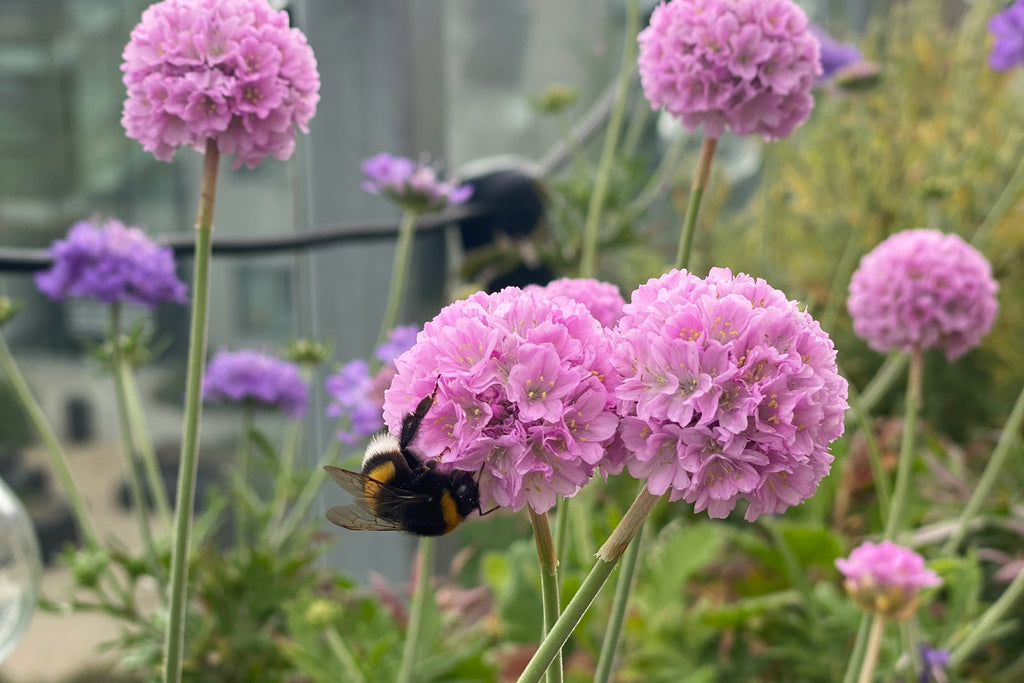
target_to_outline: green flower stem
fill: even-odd
[[[588,161],[583,152],[578,140],[574,137],[572,129],[566,118],[564,112],[557,112],[554,117],[558,133],[565,148],[568,152],[576,172],[582,175],[587,174],[590,169]]]
[[[18,400],[41,440],[49,457],[51,466],[60,481],[71,507],[76,524],[87,545],[95,547],[101,546],[83,497],[76,484],[69,465],[67,456],[42,409],[32,393],[27,381],[17,365],[4,338],[0,334],[0,364]]]
[[[140,395],[131,366],[127,363],[122,363],[121,368],[122,380],[126,393],[126,405],[132,433],[135,439],[135,446],[141,457],[157,514],[161,522],[161,530],[168,530],[171,526],[171,510],[163,479],[153,446]]]
[[[638,193],[637,197],[630,205],[631,210],[639,215],[645,212],[671,182],[673,174],[677,171],[681,157],[688,141],[688,136],[680,133],[671,143],[662,155],[657,167],[652,174],[644,188]]]
[[[326,630],[326,638],[329,647],[340,667],[342,675],[339,680],[355,683],[366,683],[366,679],[359,668],[355,658],[335,626]]]
[[[431,581],[433,573],[435,539],[428,537],[421,537],[418,544],[419,570],[410,608],[407,632],[404,644],[401,664],[396,683],[411,683],[415,680],[418,656],[421,648],[421,641],[425,635],[428,612],[433,596]]]
[[[303,519],[315,500],[321,486],[327,479],[323,466],[336,461],[341,449],[341,442],[336,438],[332,438],[327,448],[303,485],[292,506],[276,529],[271,529],[272,543],[277,547],[287,539]]]
[[[644,522],[661,497],[650,494],[644,487],[618,525],[598,552],[596,562],[576,593],[557,619],[518,679],[518,683],[537,683],[544,674],[597,596],[632,539],[640,530]]]
[[[636,536],[623,555],[622,564],[617,581],[611,611],[610,619],[607,626],[594,678],[594,683],[607,683],[611,678],[630,594],[633,586],[642,541],[643,527],[641,527]]]
[[[171,591],[165,649],[164,683],[178,683],[181,679],[184,642],[185,612],[188,575],[188,562],[198,460],[199,428],[201,413],[201,387],[206,351],[209,298],[209,281],[212,231],[219,153],[215,139],[207,139],[204,168],[196,226],[192,313],[186,375],[186,397],[176,503],[176,509],[171,569]]]
[[[995,227],[1002,219],[1010,208],[1015,204],[1018,197],[1024,188],[1024,155],[1013,174],[992,206],[983,222],[977,229],[970,241],[972,245],[981,250],[986,248],[991,234]]]
[[[876,613],[872,618],[870,630],[868,637],[866,650],[863,663],[857,683],[870,683],[873,677],[876,665],[881,642],[885,630],[886,620],[884,616]]]
[[[143,486],[135,453],[134,442],[127,405],[128,401],[127,390],[123,382],[122,368],[126,363],[121,342],[120,315],[120,303],[116,302],[110,305],[110,321],[109,336],[111,347],[111,359],[122,446],[122,457],[133,501],[133,505],[145,551],[152,569],[158,576],[161,574],[147,512],[148,500]]]
[[[960,544],[968,528],[992,490],[1010,453],[1019,440],[1018,436],[1021,423],[1024,418],[1024,389],[1022,389],[1012,409],[1011,413],[982,475],[962,513],[956,529],[942,548],[942,555],[952,555]]]
[[[850,655],[842,683],[854,683],[854,680],[859,670],[859,665],[863,660],[871,618],[869,614],[865,612],[861,614],[861,620],[858,629],[853,649]]]
[[[885,539],[894,539],[902,529],[903,518],[915,454],[914,450],[916,425],[921,393],[923,356],[920,349],[915,349],[911,354],[905,402],[905,417],[893,496],[884,534]]]
[[[255,429],[255,405],[247,400],[243,405],[241,421],[241,437],[238,445],[236,457],[236,473],[242,486],[248,488],[251,453],[253,441],[252,436]]]
[[[952,651],[950,659],[950,667],[958,666],[985,640],[994,629],[998,623],[1014,606],[1024,593],[1024,571],[1020,571],[1016,576],[997,601],[990,606],[982,615],[968,633],[967,637]]]
[[[238,444],[236,456],[236,464],[232,475],[239,494],[247,504],[248,509],[241,505],[235,507],[234,512],[236,527],[236,533],[241,543],[247,543],[254,518],[259,514],[258,509],[264,505],[250,486],[250,463],[254,440],[253,435],[255,428],[255,415],[256,407],[254,403],[248,400],[243,403],[241,422],[241,436]]]
[[[558,501],[555,522],[554,540],[556,556],[560,555],[565,559],[568,555],[568,550],[567,546],[568,536],[568,514],[570,506],[570,498],[563,497]]]
[[[689,263],[692,244],[696,223],[703,194],[708,184],[711,166],[717,145],[717,138],[704,138],[698,160],[697,170],[694,176],[687,206],[675,264],[678,269],[686,268]]]
[[[863,411],[870,412],[897,379],[902,375],[909,361],[908,354],[896,352],[887,357],[874,376],[860,394],[860,404]]]
[[[416,213],[405,209],[402,214],[392,268],[388,297],[382,322],[375,346],[378,347],[386,341],[388,333],[396,326],[399,317],[401,304],[403,297],[415,230]]]
[[[558,562],[555,543],[552,537],[547,513],[538,513],[528,506],[539,561],[543,611],[542,637],[547,635],[558,616],[560,609],[558,570]],[[562,654],[559,649],[547,671],[546,676],[547,683],[560,683],[563,679]]]
[[[293,486],[295,458],[301,442],[302,428],[302,420],[295,419],[289,422],[284,439],[280,468],[275,484],[275,493],[272,505],[272,512],[270,529],[276,528],[284,517],[288,500]]]
[[[888,479],[885,473],[879,446],[872,430],[868,414],[863,408],[861,399],[854,388],[850,385],[848,400],[851,412],[855,418],[861,433],[864,437],[867,449],[869,462],[880,509],[880,519],[885,522],[891,506],[891,496]]]
[[[616,95],[605,133],[605,138],[584,225],[579,277],[584,278],[593,277],[596,271],[597,249],[599,225],[604,202],[607,192],[619,137],[621,133],[627,95],[635,66],[636,52],[636,38],[639,22],[639,0],[627,0],[625,37],[622,60],[616,88]]]

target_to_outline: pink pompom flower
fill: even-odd
[[[815,320],[763,280],[716,267],[705,280],[679,269],[652,280],[635,290],[616,329],[620,338],[611,359],[621,379],[616,391],[627,466],[632,477],[646,480],[649,493],[694,503],[697,513],[706,509],[711,518],[725,518],[741,498],[749,501],[745,518],[752,521],[762,514],[781,512],[811,496],[830,469],[829,443],[843,434],[848,385],[838,372],[834,344]]]
[[[935,348],[942,349],[949,360],[953,360],[978,344],[992,326],[998,307],[996,295],[999,286],[993,278],[990,264],[983,255],[957,235],[930,229],[913,229],[892,235],[864,257],[851,279],[847,304],[856,334],[867,341],[871,348],[880,352]]]
[[[445,307],[421,332],[415,346],[396,360],[397,374],[385,396],[384,417],[393,434],[398,432],[403,416],[437,388],[434,403],[420,426],[413,448],[425,457],[438,459],[440,468],[479,472],[481,498],[517,510],[529,504],[538,514],[552,508],[558,495],[572,496],[590,479],[614,437],[618,421],[614,411],[613,382],[608,334],[580,302],[511,287],[492,294],[478,293]]]
[[[703,123],[705,138],[718,139],[725,129],[737,135],[761,134],[766,140],[784,138],[807,119],[813,106],[812,87],[821,70],[818,40],[810,33],[805,13],[792,0],[672,0],[655,8],[648,27],[639,34],[639,72],[644,93],[654,108],[663,107],[691,131]]]
[[[588,278],[562,278],[553,281],[542,287],[538,285],[529,285],[524,289],[529,290],[535,289],[543,291],[552,296],[563,296],[583,304],[598,321],[606,328],[613,328],[621,317],[625,302],[618,288],[612,284]]]
[[[128,90],[121,121],[129,137],[137,140],[160,161],[170,161],[178,147],[186,144],[202,151],[207,139],[216,139],[221,154],[235,154],[234,167],[255,167],[269,155],[282,161],[294,151],[295,128],[308,132],[307,124],[315,113],[320,83],[315,57],[301,30],[289,27],[287,12],[272,10],[265,0],[164,0],[146,8],[123,53],[123,81]]]
[[[866,611],[901,620],[909,618],[918,606],[920,593],[923,589],[941,585],[941,579],[935,572],[926,568],[922,557],[915,552],[886,540],[878,544],[867,541],[853,550],[848,558],[840,558],[835,561],[836,566],[845,578],[845,588],[856,604]]]

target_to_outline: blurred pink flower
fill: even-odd
[[[886,540],[878,544],[866,541],[852,551],[848,558],[840,558],[835,561],[836,566],[844,576],[846,590],[857,605],[866,611],[901,620],[910,617],[917,607],[920,593],[923,589],[941,585],[941,579],[935,572],[925,568],[924,559],[913,551]]]
[[[295,128],[308,132],[307,124],[315,112],[320,82],[313,53],[300,30],[289,27],[287,12],[274,12],[265,0],[165,0],[147,7],[124,50],[122,70],[128,94],[121,119],[128,136],[138,141],[159,160],[170,161],[179,146],[190,145],[202,151],[208,138],[216,139],[221,154],[235,154],[234,167],[259,165],[268,154],[283,161],[293,153]]]
[[[851,279],[847,305],[853,319],[854,331],[876,351],[940,348],[951,361],[977,345],[992,326],[998,307],[996,296],[998,285],[992,276],[991,266],[984,256],[958,236],[931,229],[914,229],[892,235],[864,257]]]
[[[534,285],[529,285],[524,289],[529,290],[536,289],[541,290],[552,296],[563,296],[583,304],[598,321],[606,328],[613,328],[622,315],[624,300],[618,289],[615,285],[593,279],[583,278],[562,278],[553,281],[544,286]]]

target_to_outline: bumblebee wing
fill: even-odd
[[[422,502],[428,499],[427,495],[413,493],[383,483],[363,474],[331,466],[323,467],[336,483],[354,498],[354,505],[332,507],[327,512],[327,518],[336,525],[353,530],[403,530],[400,511],[408,504]]]

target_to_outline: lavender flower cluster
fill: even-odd
[[[703,123],[705,137],[718,139],[725,129],[737,135],[759,134],[768,140],[785,137],[808,118],[814,102],[810,91],[821,70],[818,40],[810,33],[805,13],[792,0],[672,0],[655,8],[648,27],[639,34],[639,70],[644,93],[654,108],[663,107],[691,131]]]
[[[53,300],[64,300],[70,297],[92,298],[107,303],[126,302],[139,304],[152,308],[161,303],[170,302],[183,304],[187,302],[186,285],[177,278],[171,248],[158,246],[139,228],[126,226],[115,218],[102,222],[81,221],[72,225],[65,239],[55,241],[48,250],[54,264],[48,269],[35,275],[37,289]]]
[[[459,184],[454,178],[442,179],[433,167],[407,158],[381,153],[363,161],[361,169],[365,178],[361,187],[369,193],[384,195],[405,209],[418,213],[424,213],[440,211],[450,204],[460,204],[469,199],[473,191],[472,186]]]
[[[988,25],[989,31],[994,37],[993,47],[989,59],[990,66],[994,69],[1002,71],[1024,63],[1024,0],[1017,0],[1007,6],[991,18]]]
[[[300,418],[305,414],[308,401],[309,390],[298,365],[255,350],[221,351],[215,354],[207,366],[203,379],[202,394],[204,400],[212,403],[231,402],[241,403],[250,402],[261,406],[274,408],[294,418]]]
[[[295,126],[307,133],[307,123],[315,113],[320,83],[313,52],[300,30],[289,27],[287,12],[274,12],[264,0],[164,0],[147,8],[123,52],[123,80],[128,92],[121,120],[126,132],[159,160],[170,161],[179,146],[190,145],[201,150],[208,138],[216,139],[220,153],[235,154],[234,167],[259,165],[268,154],[283,161],[293,153]]]

